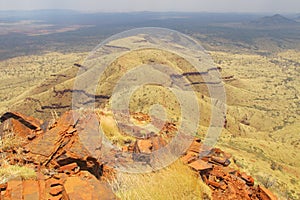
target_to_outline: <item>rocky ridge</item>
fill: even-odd
[[[82,144],[80,138],[86,135],[91,131],[98,131],[95,127],[97,117],[92,113],[86,114],[83,120],[79,118],[79,113],[74,111],[68,111],[53,123],[44,123],[43,121],[14,112],[5,113],[0,119],[0,135],[3,138],[10,133],[14,133],[14,137],[20,138],[23,142],[17,146],[1,150],[2,160],[7,162],[11,165],[27,166],[34,169],[37,174],[36,180],[11,179],[5,182],[0,184],[0,199],[8,200],[27,199],[88,199],[118,199],[114,194],[112,190],[107,183],[107,179],[112,179],[117,171],[111,166],[118,156],[120,152],[110,152],[111,160],[109,165],[101,159],[101,146],[97,146],[95,142],[98,138],[90,138],[88,146]],[[277,199],[269,190],[259,185],[255,185],[254,179],[250,176],[232,167],[231,166],[231,155],[217,148],[209,148],[203,145],[200,139],[194,139],[193,143],[181,158],[182,162],[189,166],[192,169],[198,172],[199,176],[212,190],[212,199],[243,199],[272,200]],[[167,142],[164,138],[158,135],[154,135],[143,139],[138,139],[129,143],[123,147],[121,151],[132,154],[133,156],[125,159],[139,160],[139,162],[148,164],[147,156],[151,157],[151,153],[165,146]],[[138,153],[146,156],[142,159],[133,157]],[[172,131],[174,131],[174,126],[166,126]],[[95,154],[91,155],[91,149]],[[205,150],[206,154],[202,154]]]

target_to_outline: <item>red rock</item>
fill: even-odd
[[[6,197],[14,200],[15,199],[22,199],[23,197],[22,193],[23,189],[22,182],[21,180],[10,180],[8,183],[5,196]]]
[[[40,200],[46,200],[46,183],[44,179],[38,179],[39,192]]]
[[[72,164],[65,165],[60,167],[59,170],[60,172],[69,171],[74,171],[77,167],[78,169],[78,167],[77,163],[70,163]]]
[[[152,144],[151,140],[137,140],[135,144],[135,147],[134,152],[139,153],[146,153],[150,154],[152,152],[151,148],[152,150]]]
[[[84,200],[105,199],[117,199],[110,188],[109,188],[107,184],[98,180],[93,176],[87,172],[84,177],[68,177],[64,184],[65,190],[68,195],[70,200],[84,199]]]
[[[220,185],[220,187],[222,190],[226,190],[227,186],[227,185],[223,183],[223,184]]]
[[[49,197],[48,200],[64,200],[63,197],[63,196],[64,195],[60,194],[56,196]]]
[[[32,180],[25,180],[27,181],[23,181],[23,199],[26,200],[39,200],[40,198],[40,194],[39,185],[38,181]]]
[[[199,140],[194,140],[191,145],[190,144],[189,151],[190,151],[198,153],[200,153],[202,146],[202,145]]]
[[[41,164],[49,168],[55,168],[74,162],[80,163],[80,169],[92,171],[96,177],[100,177],[101,171],[99,162],[95,159],[92,161],[85,159],[99,155],[96,153],[101,153],[101,146],[97,147],[101,141],[97,132],[99,129],[99,122],[94,113],[86,113],[83,118],[79,119],[80,114],[75,111],[71,111],[66,113],[56,122],[56,126],[46,132],[46,133],[29,143],[26,147],[31,150],[29,156],[34,157],[34,159],[40,161]],[[65,170],[67,172],[71,173],[71,171]],[[76,132],[72,132],[76,129]],[[76,127],[74,127],[76,123]]]
[[[217,182],[208,180],[208,185],[210,185],[216,188],[220,188],[221,186],[221,184]]]
[[[123,152],[128,152],[128,146],[123,146],[122,149]]]
[[[28,141],[29,140],[32,140],[37,137],[36,136],[35,134],[31,134],[27,136]]]
[[[55,196],[56,196],[62,193],[63,191],[63,186],[59,185],[55,186],[54,186],[50,188],[50,193],[49,191],[50,195]]]
[[[158,136],[154,137],[150,138],[150,139],[152,143],[152,147],[151,151],[156,151],[165,146],[167,143],[162,137]]]
[[[197,171],[201,171],[209,169],[212,169],[212,165],[202,160],[197,160],[187,165],[189,166],[195,170]]]
[[[213,156],[212,155],[211,160],[222,165],[227,166],[231,163],[230,162],[226,157],[223,158],[219,157]]]
[[[229,182],[228,185],[228,189],[229,193],[233,194],[234,196],[237,192],[237,191],[233,183],[231,182]]]
[[[59,179],[51,178],[49,182],[50,187],[58,186],[59,185],[63,185],[63,181]]]
[[[252,186],[254,185],[254,180],[250,175],[249,177],[246,173],[242,172],[244,173],[240,173],[240,177],[245,181],[247,185]]]
[[[72,128],[70,128],[65,132],[68,134],[72,134],[77,131],[77,129],[70,127]]]
[[[42,121],[29,116],[27,116],[17,112],[8,112],[1,116],[0,121],[1,122],[3,122],[7,120],[8,119],[13,119],[17,120],[29,128],[35,130],[40,130],[40,129],[42,122]]]
[[[112,167],[106,165],[102,165],[102,176],[101,178],[105,180],[113,180],[115,178],[116,172]]]
[[[263,200],[277,200],[277,197],[270,191],[266,188],[262,186],[259,185],[258,187],[258,191],[259,195],[258,193],[260,199]]]
[[[188,152],[185,156],[181,157],[181,159],[184,164],[188,164],[197,159],[197,155],[196,157],[195,153],[191,152]]]
[[[223,167],[215,165],[213,168],[214,169],[210,171],[209,174],[215,176],[215,177],[224,179],[224,178],[226,174],[223,169]]]
[[[4,184],[0,184],[0,191],[4,191],[7,187],[7,183],[2,183]]]

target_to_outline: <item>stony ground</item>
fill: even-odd
[[[10,177],[4,181],[1,179],[0,190],[1,190],[0,199],[8,200],[31,199],[71,199],[118,199],[106,181],[113,179],[118,169],[110,166],[112,166],[118,162],[124,162],[124,159],[136,161],[144,165],[152,163],[150,154],[157,150],[166,146],[167,142],[161,135],[155,135],[142,139],[138,139],[126,145],[119,151],[113,150],[109,153],[110,157],[108,158],[95,157],[95,153],[101,153],[101,146],[95,147],[97,138],[92,138],[88,146],[83,144],[79,137],[83,137],[87,134],[97,131],[98,127],[94,127],[93,120],[98,120],[97,116],[93,113],[88,112],[84,114],[84,118],[80,117],[80,113],[75,111],[69,111],[56,121],[46,126],[43,121],[14,112],[5,113],[0,119],[1,123],[1,137],[5,139],[8,134],[13,132],[15,138],[18,138],[22,142],[8,146],[4,149],[1,149],[2,163],[6,162],[10,165],[14,165],[23,166],[34,169],[36,173],[35,179],[28,180],[18,177]],[[236,168],[232,160],[232,155],[216,148],[209,148],[203,145],[200,139],[194,139],[186,153],[181,159],[183,163],[189,166],[191,170],[196,171],[201,179],[211,188],[212,194],[212,199],[253,199],[270,200],[277,199],[269,190],[262,186],[256,185],[254,179],[250,176]],[[169,125],[165,128],[171,132],[176,130],[176,125]],[[132,156],[125,158],[121,156],[122,152],[131,154]],[[148,118],[139,116],[137,119],[147,119]],[[203,152],[207,152],[205,156],[201,156]],[[138,154],[144,157],[134,157]],[[1,168],[7,167],[4,163]]]

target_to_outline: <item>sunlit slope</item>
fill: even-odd
[[[225,150],[233,153],[237,164],[264,184],[269,180],[274,182],[269,188],[283,197],[287,195],[296,199],[297,195],[296,189],[300,187],[299,178],[300,174],[299,147],[299,95],[300,81],[299,76],[300,52],[294,51],[285,51],[267,56],[250,54],[235,54],[223,52],[210,52],[217,66],[222,69],[221,75],[225,84],[227,100],[227,123],[218,144]],[[1,111],[14,110],[45,119],[51,118],[51,112],[61,113],[71,108],[71,102],[74,79],[77,74],[78,68],[73,66],[74,63],[83,63],[83,59],[86,54],[64,54],[51,53],[45,55],[29,57],[19,57],[1,62],[2,73],[6,75],[1,83]],[[192,67],[185,61],[174,54],[151,49],[146,49],[142,51],[134,51],[119,58],[106,69],[105,76],[100,77],[96,94],[109,97],[97,99],[96,106],[108,106],[114,86],[127,70],[131,70],[136,66],[155,63],[171,66],[180,73],[193,71]],[[150,107],[154,104],[160,104],[164,105],[170,121],[180,122],[180,106],[170,91],[161,85],[149,84],[143,86],[136,90],[131,99],[130,108],[132,112],[148,112]],[[211,111],[210,99],[205,84],[195,84],[192,88],[196,93],[201,114],[201,125],[199,134],[203,137],[210,121]],[[201,77],[194,76],[186,77],[189,82],[201,81]],[[21,63],[25,63],[29,71],[22,68],[19,72],[16,67]],[[35,66],[39,66],[45,70],[40,72]],[[29,78],[32,81],[26,82]]]
[[[227,121],[228,119],[227,128],[221,138],[218,145],[235,155],[236,163],[247,171],[263,184],[269,187],[278,194],[280,198],[288,198],[297,199],[299,196],[298,189],[300,185],[299,180],[300,173],[299,134],[300,130],[299,123],[299,95],[300,81],[299,79],[300,53],[295,51],[287,51],[266,57],[257,55],[249,55],[230,54],[222,52],[212,52],[213,57],[218,66],[222,67],[224,73],[234,75],[236,80],[227,81],[226,88],[228,109]]]

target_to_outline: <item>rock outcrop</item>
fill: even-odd
[[[0,184],[0,200],[5,199],[13,200],[24,199],[65,199],[63,200],[82,199],[88,200],[97,199],[117,199],[105,180],[113,178],[116,170],[111,167],[114,162],[121,162],[116,158],[122,158],[121,153],[125,152],[133,155],[125,159],[132,159],[132,162],[137,161],[143,163],[148,164],[152,153],[167,145],[167,141],[163,136],[154,134],[147,138],[142,139],[140,138],[128,144],[118,151],[114,150],[109,152],[110,160],[110,165],[108,166],[101,156],[102,146],[98,144],[101,139],[98,133],[99,125],[99,120],[94,113],[84,113],[84,118],[79,117],[82,113],[76,111],[68,111],[49,127],[43,130],[43,122],[34,118],[25,116],[19,113],[11,112],[4,114],[0,119],[2,123],[0,127],[1,134],[4,138],[8,130],[12,131],[16,137],[26,140],[22,146],[9,148],[4,151],[2,156],[9,164],[14,165],[26,166],[34,169],[38,175],[37,180],[27,180],[15,179],[9,180],[5,183]],[[181,158],[182,162],[199,173],[199,177],[212,189],[212,199],[238,199],[275,200],[276,198],[269,190],[261,186],[256,186],[252,177],[243,172],[231,167],[231,155],[217,148],[210,148],[202,144],[200,139],[195,139],[186,152]],[[176,128],[174,124],[167,124],[164,128],[166,132],[173,132]],[[82,144],[82,137],[86,142]],[[88,133],[96,133],[92,135]]]
[[[8,199],[13,200],[26,199],[30,200],[37,199],[65,199],[69,200],[76,199],[117,199],[108,185],[103,179],[109,168],[103,165],[100,160],[91,156],[86,146],[82,145],[79,138],[79,130],[85,129],[91,131],[95,126],[91,125],[96,119],[94,115],[86,116],[86,121],[79,121],[78,113],[70,111],[66,113],[47,130],[44,133],[41,128],[41,122],[33,118],[22,115],[18,113],[7,113],[0,118],[6,125],[1,127],[3,136],[7,133],[6,129],[10,129],[15,133],[15,137],[26,140],[22,147],[13,147],[5,151],[4,158],[9,164],[14,165],[27,166],[34,169],[38,175],[38,180],[10,180],[6,183],[1,185],[1,190],[0,199]],[[94,138],[90,138],[92,147]],[[81,131],[83,138],[86,131]],[[27,137],[38,132],[34,137]]]
[[[217,148],[210,149],[204,146],[199,139],[195,139],[185,155],[181,158],[184,163],[188,164],[193,170],[197,171],[202,179],[212,190],[212,198],[215,199],[234,200],[238,199],[259,200],[273,200],[277,199],[269,190],[260,185],[256,186],[254,184],[254,179],[250,176],[245,173],[238,170],[230,166],[231,162],[230,161],[231,155]],[[200,155],[202,151],[210,151],[202,156]]]

